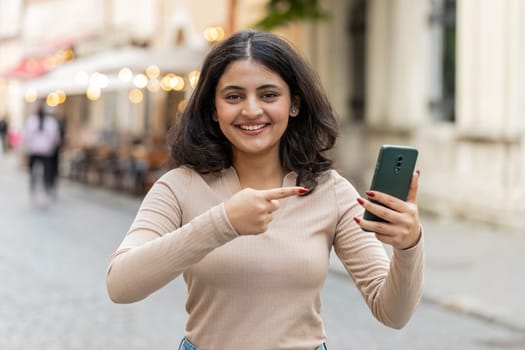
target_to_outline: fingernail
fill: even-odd
[[[359,197],[356,199],[359,204],[362,205],[364,204],[364,200],[361,198]]]
[[[366,192],[365,192],[367,196],[371,197],[375,197],[375,193],[372,191],[368,191]]]
[[[359,218],[355,217],[353,219],[358,225],[361,221]]]
[[[420,174],[420,170],[416,170],[416,172],[419,178]]]
[[[302,194],[308,193],[309,191],[309,190],[305,188],[301,188],[300,190],[299,188],[299,193]]]

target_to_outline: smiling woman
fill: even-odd
[[[235,61],[225,70],[218,83],[215,98],[216,111],[213,119],[218,122],[221,130],[232,145],[233,162],[234,166],[245,161],[241,157],[247,157],[264,156],[266,160],[274,164],[279,164],[279,150],[280,140],[287,127],[292,108],[298,110],[297,106],[293,105],[288,86],[279,75],[269,70],[263,65],[247,58],[248,59]]]
[[[219,349],[286,350],[326,350],[326,336],[321,315],[321,292],[328,273],[330,251],[334,249],[376,318],[390,327],[399,328],[408,322],[420,298],[422,283],[423,249],[416,199],[418,174],[414,174],[407,202],[376,191],[372,195],[378,204],[361,199],[354,187],[335,170],[325,152],[334,146],[337,133],[336,117],[316,75],[287,41],[273,34],[247,30],[235,34],[213,48],[204,61],[199,81],[185,109],[170,132],[171,155],[177,166],[159,179],[147,194],[128,233],[111,259],[107,277],[108,293],[114,302],[129,303],[143,299],[182,274],[188,288],[186,307],[189,317],[179,350]],[[379,225],[361,218],[364,208],[392,222]],[[381,242],[393,242],[394,251],[391,262]],[[377,236],[362,229],[376,230]],[[380,205],[390,203],[395,210]]]

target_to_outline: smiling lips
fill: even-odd
[[[255,125],[239,125],[238,127],[243,130],[246,131],[256,131],[262,129],[268,125],[270,124],[257,124]]]

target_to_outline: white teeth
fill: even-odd
[[[262,128],[266,125],[265,124],[262,124],[258,125],[243,125],[239,126],[240,128],[244,130],[251,131],[257,130]]]

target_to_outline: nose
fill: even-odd
[[[250,97],[245,100],[245,103],[241,112],[242,115],[247,117],[254,118],[259,116],[262,115],[262,108],[259,102],[256,97]]]

